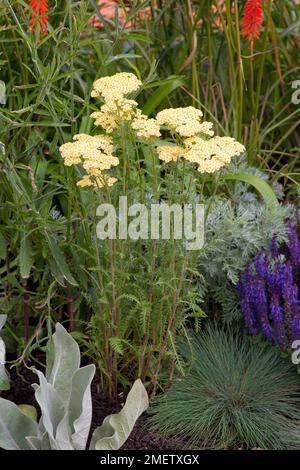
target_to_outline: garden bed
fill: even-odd
[[[300,163],[299,0],[198,1],[194,0],[102,0],[90,1],[4,0],[0,10],[0,450],[139,450],[171,453],[185,449],[300,449],[300,346],[300,263]]]

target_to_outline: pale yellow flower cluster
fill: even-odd
[[[141,85],[141,83],[134,74],[128,73],[118,73],[110,77],[103,77],[96,81],[93,86],[92,96],[101,97],[105,102],[101,107],[99,112],[95,112],[91,115],[95,120],[95,124],[103,128],[107,133],[111,134],[125,121],[130,122],[133,129],[138,137],[142,139],[149,139],[160,136],[160,124],[154,119],[150,119],[145,115],[143,115],[141,110],[137,108],[137,102],[133,100],[126,98],[127,95],[137,90]]]
[[[230,137],[221,137],[217,136],[208,140],[204,140],[197,136],[188,138],[183,142],[187,150],[184,156],[185,159],[193,163],[197,163],[197,170],[202,173],[214,173],[230,163],[233,157],[242,153],[245,152],[245,147],[234,139]]]
[[[113,147],[111,136],[103,136],[99,135],[95,136],[91,136],[86,134],[78,134],[73,137],[74,142],[71,142],[64,144],[60,147],[60,151],[66,166],[77,165],[81,165],[88,173],[77,184],[82,187],[91,186],[101,187],[106,185],[111,186],[116,180],[103,173],[103,170],[109,170],[110,168],[119,164],[119,160],[112,155]]]
[[[101,173],[100,172],[98,176],[86,175],[77,183],[78,186],[83,187],[88,187],[92,186],[94,187],[101,188],[106,186],[110,187],[111,186],[117,182],[117,179]]]
[[[197,134],[206,129],[207,126],[203,126],[201,122],[201,118],[203,114],[200,110],[190,106],[183,108],[169,108],[162,111],[158,113],[156,118],[160,125],[165,125],[173,132],[177,133],[183,137],[188,137],[193,136]]]
[[[93,97],[101,97],[106,103],[112,101],[118,100],[131,93],[137,90],[143,84],[134,74],[125,72],[116,73],[116,74],[112,76],[103,77],[95,81],[93,85],[93,89],[91,95]]]
[[[107,133],[111,134],[115,129],[119,127],[122,121],[130,121],[136,116],[137,110],[137,102],[123,97],[121,97],[113,101],[109,101],[103,105],[101,107],[99,112],[95,112],[91,114],[91,117],[95,119],[95,124],[103,128]]]
[[[199,129],[199,133],[210,137],[214,136],[214,131],[212,130],[213,126],[213,124],[212,122],[204,121],[200,124]]]
[[[183,147],[177,146],[159,146],[157,150],[159,158],[167,163],[174,161],[182,157],[188,161],[197,165],[197,170],[202,173],[213,173],[228,165],[233,157],[245,152],[245,147],[234,139],[230,137],[214,137],[213,124],[207,121],[201,122],[202,112],[190,106],[185,108],[169,109],[164,110],[157,114],[157,119],[160,124],[166,125],[169,130],[178,134],[183,138]]]
[[[158,153],[159,159],[167,163],[173,162],[184,155],[186,151],[185,149],[179,146],[173,145],[162,145],[157,147],[157,151]]]
[[[160,126],[158,122],[154,119],[148,117],[142,114],[141,115],[132,120],[131,126],[136,132],[136,133],[139,138],[150,139],[155,137],[159,137],[161,135],[160,130]]]

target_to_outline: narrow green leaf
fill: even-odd
[[[48,234],[46,234],[48,245],[52,254],[56,264],[59,270],[65,279],[72,285],[77,286],[77,282],[76,281],[72,275],[65,260],[65,256],[64,255],[57,244],[54,238]]]
[[[4,237],[0,231],[0,260],[2,260],[6,259],[6,242]]]
[[[5,105],[6,103],[6,88],[5,84],[1,79],[0,82],[0,104]]]
[[[147,115],[151,114],[173,91],[180,87],[184,84],[184,77],[177,76],[169,79],[162,83],[159,87],[148,100],[146,104],[144,105],[143,109],[143,113]]]
[[[22,232],[20,245],[19,262],[20,274],[22,278],[26,279],[29,277],[33,264],[33,259],[32,246],[29,238],[25,231]]]
[[[277,198],[273,190],[269,184],[264,180],[257,176],[245,173],[229,173],[221,176],[220,180],[235,180],[243,182],[248,184],[252,186],[260,193],[264,200],[267,206],[275,205],[279,204]]]

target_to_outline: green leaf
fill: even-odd
[[[224,175],[219,178],[222,180],[235,180],[243,182],[248,184],[252,186],[260,193],[264,200],[267,206],[277,205],[278,201],[276,196],[273,190],[269,184],[264,180],[257,176],[245,173],[232,173],[234,174],[229,173]]]
[[[180,87],[184,84],[184,78],[179,76],[175,76],[170,78],[161,84],[159,87],[152,95],[144,106],[143,109],[143,113],[147,115],[151,114],[173,91]]]
[[[109,340],[109,342],[113,350],[114,351],[120,355],[122,355],[124,354],[124,350],[122,342],[122,339],[117,337],[110,337]]]
[[[6,103],[6,88],[5,84],[1,79],[0,82],[0,104],[5,105]]]
[[[7,450],[30,450],[30,447],[25,436],[38,436],[38,427],[37,423],[27,416],[13,403],[0,397],[0,448]]]
[[[116,61],[124,59],[136,59],[141,57],[140,55],[132,54],[120,54],[113,56],[108,59],[105,63],[105,65],[108,65]]]
[[[128,396],[125,404],[122,410],[118,414],[114,414],[106,417],[102,425],[95,430],[91,441],[90,450],[117,450],[122,446],[129,436],[137,420],[141,415],[149,406],[149,402],[147,393],[140,379],[135,381],[135,382]]]
[[[71,285],[76,286],[78,285],[76,281],[72,275],[66,263],[64,255],[57,244],[54,238],[48,234],[46,234],[47,239],[50,250],[53,256],[53,257],[58,269],[62,275]]]
[[[22,278],[26,279],[29,277],[33,264],[33,259],[32,248],[30,240],[28,236],[25,231],[23,231],[21,237],[20,249],[19,258],[19,262],[20,274]]]

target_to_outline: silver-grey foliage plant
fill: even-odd
[[[92,417],[91,383],[95,373],[95,365],[80,366],[80,351],[77,343],[59,322],[47,348],[47,362],[46,375],[35,369],[39,379],[39,385],[33,385],[35,392],[35,397],[41,409],[41,417],[38,423],[11,401],[0,398],[0,447],[7,450],[86,450]],[[120,448],[129,436],[137,419],[148,408],[148,398],[147,393],[141,381],[137,380],[134,384],[121,411],[117,414],[111,415],[106,418],[101,426],[94,431],[89,450],[116,450]]]

